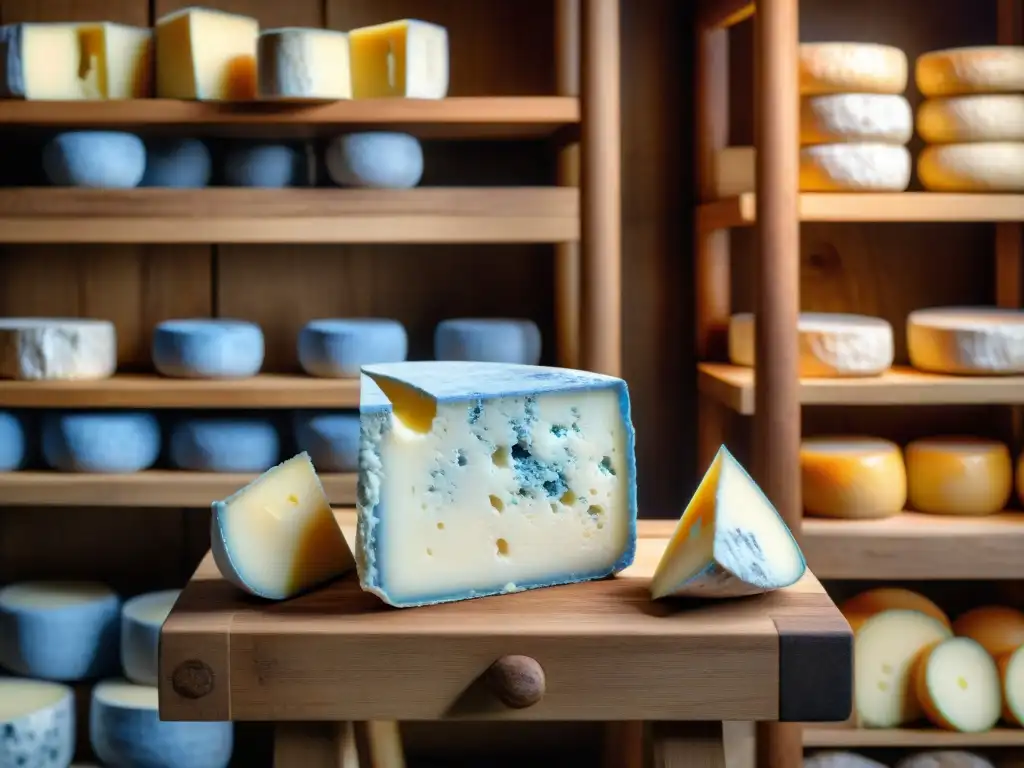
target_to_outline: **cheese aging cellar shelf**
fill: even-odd
[[[255,475],[164,470],[152,470],[131,474],[94,474],[47,471],[24,471],[0,473],[0,506],[79,506],[173,508],[208,508],[214,499],[224,499],[254,479]],[[355,503],[357,476],[353,473],[321,473],[319,477],[330,502],[336,505],[350,505]]]
[[[154,244],[259,243],[550,243],[580,240],[579,189],[568,187],[462,188],[430,187],[407,190],[304,189],[255,189],[249,188],[96,190],[56,188],[28,188],[0,190],[0,243],[13,244],[150,243]]]
[[[895,368],[877,377],[803,379],[800,383],[800,402],[804,405],[989,405],[998,404],[1011,405],[1024,403],[1024,376],[1003,376],[983,377],[928,374],[908,368]],[[753,415],[755,406],[754,375],[750,368],[718,363],[701,363],[698,367],[698,387],[700,392],[743,415]]]
[[[923,728],[919,729],[864,729],[849,727],[833,727],[813,725],[803,728],[803,742],[806,747],[829,749],[888,748],[942,749],[960,749],[1010,747],[1024,747],[1024,729],[1014,728],[997,728],[990,731],[978,733],[962,733]]]
[[[253,378],[237,380],[194,380],[165,378],[153,375],[125,374],[108,379],[92,381],[0,381],[0,407],[15,408],[250,408],[356,408],[359,404],[359,380],[317,378],[300,375],[262,374]]]
[[[0,126],[17,127],[162,129],[216,134],[245,135],[257,134],[290,137],[379,129],[396,130],[431,139],[540,139],[579,125],[580,117],[579,99],[572,97],[452,97],[441,100],[390,99],[349,100],[310,105],[265,102],[241,103],[196,102],[165,99],[145,99],[114,101],[0,101]]]

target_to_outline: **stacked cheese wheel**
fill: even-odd
[[[807,192],[874,191],[904,191],[909,184],[912,164],[906,145],[913,133],[913,113],[904,95],[908,79],[908,61],[902,50],[883,45],[852,43],[807,43],[800,46],[800,189]]]
[[[910,362],[917,369],[933,373],[960,375],[1003,375],[1024,373],[1024,310],[984,307],[939,307],[914,311],[907,317],[907,345]]]
[[[930,750],[907,755],[894,764],[894,768],[994,768],[993,763],[986,757],[962,750]],[[816,753],[804,759],[804,768],[887,768],[886,764],[854,752],[829,750]]]
[[[965,732],[982,732],[993,728],[1002,717],[1008,724],[1020,726],[1024,721],[1024,612],[994,605],[969,611],[951,623],[945,613],[925,596],[900,588],[875,588],[850,599],[840,607],[855,632],[854,668],[855,714],[859,725],[867,727],[898,727],[925,718],[941,729]]]
[[[918,176],[925,189],[940,192],[1024,192],[1024,47],[990,46],[933,51],[920,56],[916,63],[916,79],[919,90],[926,98],[917,113],[917,132],[928,144],[918,158]]]

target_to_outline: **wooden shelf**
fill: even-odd
[[[800,195],[799,210],[803,222],[934,222],[939,223],[1024,221],[1024,194],[956,194],[917,192],[898,193],[804,193]],[[756,196],[750,192],[739,196],[705,203],[698,207],[697,228],[703,231],[749,226],[756,222]]]
[[[801,381],[800,400],[803,405],[917,405],[1016,404],[1024,403],[1024,376],[978,377],[938,375],[920,372],[909,368],[896,368],[878,377],[830,379],[805,379]],[[714,363],[701,363],[698,367],[698,388],[701,393],[744,415],[754,414],[754,373],[750,368]]]
[[[202,133],[252,134],[270,132],[277,136],[304,136],[345,131],[381,129],[398,130],[433,139],[499,138],[504,139],[542,138],[580,122],[579,99],[571,97],[498,97],[454,98],[439,100],[389,99],[338,101],[306,105],[269,102],[225,103],[148,99],[122,101],[84,101],[58,102],[9,100],[0,102],[0,124],[7,126],[48,126],[58,128],[176,128],[201,129]]]
[[[803,727],[803,742],[805,747],[842,749],[847,748],[907,748],[930,749],[1012,747],[1024,747],[1024,729],[1000,728],[981,733],[963,733],[943,731],[936,729],[863,729],[851,727],[829,727],[815,725]]]
[[[256,475],[225,473],[206,473],[164,470],[152,470],[133,474],[115,475],[67,473],[48,471],[27,471],[0,473],[0,506],[104,506],[164,508],[207,508],[215,500],[225,498],[252,480]],[[357,476],[353,473],[322,473],[320,478],[330,502],[336,505],[350,505],[355,503]]]
[[[0,190],[0,242],[11,244],[52,243],[309,243],[547,243],[575,241],[580,237],[579,190],[570,187],[462,188],[427,187],[410,190],[295,189],[210,188],[201,190],[141,189],[119,191],[60,188],[28,188]]]
[[[154,375],[122,374],[109,379],[93,381],[0,381],[0,407],[17,408],[242,408],[357,408],[359,403],[359,381],[355,379],[328,379],[297,375],[265,374],[242,380],[192,380],[165,378]]]

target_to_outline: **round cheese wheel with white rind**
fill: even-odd
[[[915,721],[921,717],[923,712],[910,687],[914,662],[924,649],[951,636],[951,629],[936,619],[916,611],[890,610],[875,615],[861,626],[854,639],[854,691],[855,711],[858,722],[864,727],[891,728]]]
[[[845,377],[878,375],[890,367],[894,358],[892,325],[882,319],[858,315],[834,313],[801,313],[798,320],[799,374],[805,377]],[[728,337],[728,350],[730,361],[735,365],[751,367],[755,366],[755,326],[753,313],[736,313],[730,319]]]
[[[180,590],[167,590],[143,594],[126,601],[121,612],[121,666],[126,677],[135,684],[154,686],[158,684],[158,650],[160,630],[180,594]]]
[[[912,170],[912,158],[906,147],[876,143],[836,143],[803,147],[800,151],[799,182],[801,192],[897,192],[906,190],[910,182]]]
[[[40,582],[12,583],[0,590],[0,666],[19,675],[47,680],[76,681],[112,674],[118,667],[120,598],[105,585],[91,582]]]
[[[532,320],[508,318],[460,318],[441,321],[435,329],[434,342],[435,359],[441,361],[468,361],[536,365],[541,359],[542,343],[540,330]]]
[[[227,768],[233,749],[233,727],[231,722],[193,722],[161,721],[158,712],[158,688],[136,685],[121,679],[103,680],[93,689],[89,717],[90,744],[101,764],[117,766],[160,766],[164,768]]]
[[[932,601],[923,595],[904,588],[892,587],[880,587],[867,590],[848,599],[840,606],[840,610],[855,633],[870,617],[887,610],[915,610],[936,619],[947,626],[952,626],[948,616]]]
[[[929,191],[954,193],[1011,192],[1024,192],[1024,142],[987,142],[976,143],[947,144],[926,146],[918,157],[917,170],[922,186]]]
[[[175,468],[190,471],[236,473],[261,473],[278,463],[281,451],[279,434],[274,424],[267,419],[232,417],[195,417],[179,421],[171,428],[168,453],[169,461]]]
[[[916,753],[904,758],[897,763],[895,768],[994,768],[993,764],[988,759],[970,752],[955,750],[937,750]]]
[[[982,94],[924,100],[918,109],[916,119],[917,132],[926,143],[933,144],[943,144],[1024,141],[1024,94]]]
[[[958,617],[952,626],[956,635],[971,638],[983,646],[990,655],[998,658],[1015,650],[1024,644],[1024,612],[1007,606],[982,606],[971,610]]]
[[[412,189],[420,183],[424,169],[424,154],[419,140],[408,134],[389,132],[366,132],[340,136],[330,142],[325,151],[325,163],[328,174],[334,182],[340,186],[362,188]]]
[[[317,472],[358,472],[358,465],[360,437],[360,417],[358,411],[346,412],[296,412],[293,422],[295,442],[297,449],[308,453]]]
[[[799,82],[801,95],[836,93],[866,93],[901,94],[907,90],[909,67],[906,54],[898,48],[879,44],[838,42],[820,43],[804,43],[799,46]]]
[[[803,768],[886,768],[885,765],[862,755],[856,753],[843,751],[823,751],[803,758]]]
[[[943,729],[961,732],[977,733],[989,730],[998,722],[1001,712],[1002,699],[999,672],[995,661],[982,646],[973,640],[963,637],[954,637],[941,642],[924,652],[918,660],[914,677],[916,695],[930,722]]]
[[[980,46],[950,49],[928,52],[918,57],[915,67],[915,78],[920,92],[927,98],[982,93],[1010,93],[1024,91],[1024,46]]]
[[[803,501],[806,515],[844,519],[871,519],[889,517],[901,513],[906,503],[906,475],[901,449],[894,442],[876,438],[854,437],[816,437],[804,439],[801,444],[800,457]]]
[[[0,472],[13,471],[21,468],[25,461],[27,450],[27,443],[24,424],[20,416],[14,413],[6,411],[0,411]]]
[[[115,131],[70,131],[56,135],[44,146],[42,154],[42,166],[46,176],[53,185],[105,189],[129,189],[138,186],[143,177],[146,165],[146,149],[142,139],[131,133]]]
[[[48,466],[59,471],[110,474],[132,473],[148,469],[157,461],[161,447],[161,433],[159,423],[153,414],[145,412],[96,410],[77,412],[48,412],[43,415],[41,429],[42,436],[41,443],[43,457]]]
[[[74,692],[71,688],[57,683],[11,677],[0,677],[0,768],[66,768],[73,757],[76,733]]]
[[[297,343],[297,352],[300,365],[308,375],[327,378],[358,378],[362,365],[401,362],[406,360],[408,349],[408,339],[405,327],[397,320],[381,318],[334,318],[312,320],[303,327],[299,333]]]
[[[912,138],[914,127],[914,119],[912,109],[905,96],[886,94],[843,93],[802,97],[801,101],[800,122],[800,140],[802,145],[810,145],[849,142],[876,142],[904,145]]]
[[[169,320],[159,323],[153,332],[152,359],[157,372],[164,376],[179,378],[229,379],[250,377],[258,374],[264,361],[265,347],[263,331],[257,324],[246,321],[226,319],[196,318]]]
[[[989,307],[947,307],[912,311],[907,317],[907,349],[911,365],[920,370],[942,374],[973,375],[1024,374],[1024,311]]]
[[[1020,726],[1024,726],[1024,644],[1015,650],[1000,657],[998,661],[1003,695],[1003,718],[1008,722]]]
[[[972,437],[944,436],[916,440],[907,445],[904,452],[908,482],[908,502],[911,509],[922,513],[968,516],[982,516],[1004,511],[1012,491],[1012,461],[1007,445],[997,441]]]
[[[117,338],[114,324],[105,320],[70,318],[0,318],[0,378],[23,380],[95,380],[109,378],[117,368]]]

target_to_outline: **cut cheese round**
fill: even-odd
[[[953,624],[953,630],[956,635],[970,638],[976,641],[994,657],[998,658],[1014,651],[1024,644],[1024,612],[1006,606],[984,606],[970,610],[959,617]]]
[[[913,111],[907,99],[901,95],[860,93],[841,93],[807,96],[801,99],[800,124],[800,140],[802,145],[810,145],[849,142],[869,142],[905,144],[912,138],[914,127]]]
[[[687,596],[718,598],[757,594],[789,586],[797,582],[806,570],[805,559],[794,537],[778,513],[747,473],[726,448],[722,445],[686,508],[657,567],[650,586],[652,597]]]
[[[118,627],[121,605],[120,598],[105,585],[89,582],[22,582],[9,585],[0,590],[0,666],[24,676],[53,680],[74,681],[111,674],[118,666]]]
[[[993,764],[985,758],[970,752],[955,750],[937,750],[916,753],[908,756],[899,761],[894,768],[994,768]]]
[[[1024,726],[1024,644],[1015,650],[999,658],[999,666],[1003,696],[1003,716],[1006,721],[1018,725]]]
[[[906,504],[906,474],[901,450],[896,444],[884,439],[856,437],[817,437],[802,440],[800,453],[802,492],[805,511],[808,515],[836,518],[855,519],[881,518],[899,514]]]
[[[862,755],[856,753],[843,751],[823,751],[804,758],[803,763],[803,768],[887,768],[885,765]]]
[[[121,679],[103,680],[93,689],[89,714],[90,744],[103,765],[120,766],[160,766],[164,768],[225,768],[229,764],[233,748],[233,726],[231,722],[193,722],[161,721],[158,712],[158,691],[156,687],[140,686]]]
[[[947,627],[951,625],[949,618],[935,603],[923,595],[904,588],[888,587],[881,587],[868,590],[846,600],[839,608],[855,633],[872,616],[887,610],[910,610],[919,612],[938,620]]]
[[[1012,463],[1008,447],[1001,442],[979,438],[950,436],[914,440],[905,449],[908,484],[908,500],[911,508],[923,513],[975,516],[993,514],[1005,508],[1012,491]]]
[[[350,99],[352,95],[348,34],[344,32],[320,28],[281,28],[261,31],[257,41],[257,91],[259,99],[287,101]]]
[[[917,369],[936,373],[968,375],[1019,374],[1024,373],[1024,311],[986,307],[969,307],[959,308],[945,307],[912,311],[907,317],[907,346],[910,362]]]
[[[924,652],[917,661],[914,677],[915,694],[930,722],[947,730],[975,733],[990,730],[1000,718],[1002,700],[999,673],[995,662],[985,649],[975,641],[964,637],[953,637],[938,643]]]
[[[893,334],[891,324],[881,319],[857,315],[832,313],[801,313],[798,324],[799,343],[799,374],[805,377],[844,377],[877,375],[889,368],[893,360]],[[755,365],[755,328],[754,315],[750,313],[737,313],[730,318],[728,338],[729,357],[732,364],[751,367]]]
[[[904,191],[910,183],[912,168],[912,158],[906,147],[877,143],[836,143],[803,147],[800,152],[799,182],[801,192],[855,192]]]
[[[1011,142],[1024,141],[1024,95],[1014,94],[983,94],[932,99],[924,101],[918,109],[916,120],[917,132],[925,142],[932,144],[946,144],[988,142]]]
[[[114,324],[104,320],[70,318],[0,318],[0,378],[27,380],[92,380],[108,378],[115,372],[117,363],[117,339]]]
[[[72,689],[61,684],[27,679],[0,677],[0,768],[65,768],[73,758],[75,742],[75,701]]]
[[[981,46],[940,50],[926,53],[917,58],[915,70],[916,81],[921,94],[928,98],[979,93],[1008,93],[1024,91],[1024,47],[1014,46]]]
[[[902,94],[907,88],[909,67],[906,54],[898,48],[876,44],[841,42],[804,43],[799,46],[799,75],[801,95],[836,93],[865,93]]]
[[[918,158],[918,176],[923,186],[928,190],[938,192],[1015,192],[1024,191],[1024,142],[990,142],[935,145],[924,147]]]
[[[951,636],[951,630],[939,620],[918,611],[890,610],[875,615],[864,623],[856,634],[854,644],[854,697],[857,720],[865,727],[891,728],[919,719],[923,713],[910,685],[914,662],[924,649]]]
[[[125,676],[135,684],[156,686],[158,682],[158,650],[160,630],[179,595],[181,590],[167,590],[140,595],[127,601],[124,605],[121,616],[121,663]]]

